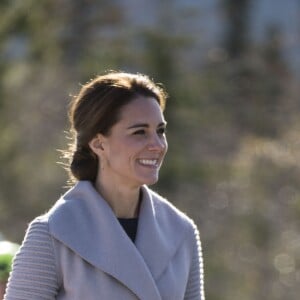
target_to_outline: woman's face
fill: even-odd
[[[158,180],[160,168],[167,150],[167,142],[165,134],[166,122],[158,102],[154,98],[139,96],[122,108],[121,113],[120,121],[113,126],[108,136],[102,136],[101,168],[100,173],[103,172],[104,177],[109,178],[117,185],[124,184],[133,187],[138,187],[144,184],[150,185],[155,183]]]

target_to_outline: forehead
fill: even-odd
[[[138,121],[159,122],[164,121],[164,116],[159,104],[156,99],[152,97],[147,97],[141,96],[134,99],[129,103],[122,108],[120,116],[120,121],[130,123]]]

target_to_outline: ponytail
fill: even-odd
[[[70,166],[70,170],[72,177],[77,180],[88,180],[92,182],[96,180],[98,168],[98,159],[97,157],[89,147],[90,146],[85,146],[87,147],[78,147],[74,152],[71,158]]]

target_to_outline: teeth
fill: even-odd
[[[143,159],[139,161],[141,162],[141,163],[145,165],[149,165],[153,166],[157,165],[157,160],[153,159],[155,160],[145,159]]]

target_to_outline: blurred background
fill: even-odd
[[[78,93],[80,86],[96,75],[111,69],[145,73],[165,87],[169,94],[167,109],[169,152],[161,172],[161,180],[154,188],[193,218],[200,229],[205,262],[205,285],[207,300],[299,299],[300,289],[300,84],[300,0],[166,0],[162,1],[132,0],[42,0],[0,0],[0,230],[2,238],[21,244],[28,223],[36,216],[46,211],[66,189],[67,174],[58,162],[62,161],[58,149],[67,149],[66,131],[69,125],[66,117],[70,96]]]

